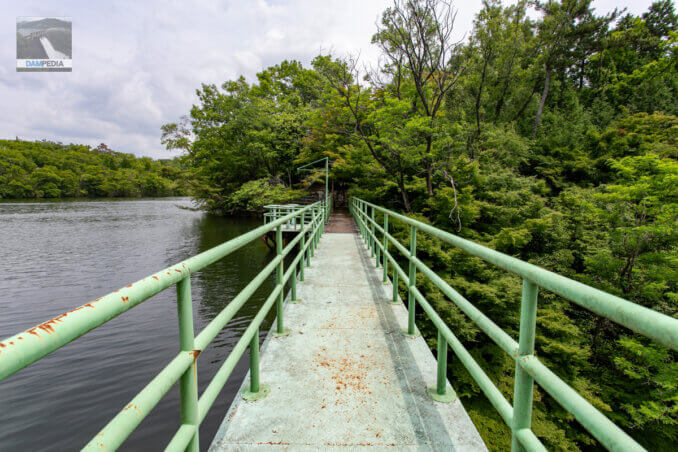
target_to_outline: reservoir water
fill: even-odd
[[[187,198],[53,202],[0,202],[0,340],[15,334],[257,227],[262,223],[254,218],[221,218],[190,209],[192,202]],[[179,348],[175,288],[170,288],[6,379],[0,382],[0,451],[55,451],[78,450],[94,436],[174,357]],[[197,334],[274,256],[261,240],[255,241],[193,276],[192,285],[195,330]],[[205,388],[275,284],[273,275],[259,290],[198,359],[199,390]],[[180,425],[178,386],[176,384],[124,444],[122,450],[162,450]],[[248,358],[245,354],[201,426],[201,449],[206,450],[247,371]],[[262,329],[262,341],[272,319],[270,315]]]

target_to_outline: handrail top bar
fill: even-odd
[[[468,240],[366,201],[359,198],[354,198],[359,202],[402,222],[421,230],[484,260],[553,292],[595,313],[612,320],[630,329],[646,336],[674,350],[678,350],[678,320],[653,310],[563,276]]]
[[[303,165],[297,168],[297,171],[299,171],[303,169],[306,169],[306,167],[312,165],[321,161],[328,160],[328,157],[323,157],[314,161]],[[320,171],[322,170],[317,170]]]
[[[319,201],[256,228],[250,231],[135,282],[26,330],[0,341],[0,380],[9,376],[132,308],[151,297],[251,242],[259,237],[320,204]],[[92,316],[92,310],[96,311],[96,315]]]

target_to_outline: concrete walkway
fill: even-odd
[[[211,446],[209,451],[271,450],[348,450],[368,448],[375,450],[487,450],[479,435],[458,399],[450,403],[436,403],[426,394],[426,387],[436,385],[436,361],[422,338],[408,339],[400,332],[406,327],[407,313],[404,304],[390,304],[392,286],[381,284],[381,269],[376,269],[358,235],[351,233],[326,234],[321,239],[317,254],[306,273],[306,282],[297,285],[300,304],[286,304],[284,313],[285,325],[292,331],[288,337],[266,337],[261,356],[261,382],[270,385],[270,394],[264,399],[253,402],[243,401],[240,395],[236,396]],[[242,385],[244,390],[250,381],[248,376]]]
[[[348,210],[335,210],[330,217],[325,229],[325,233],[358,233],[358,229],[353,219]]]

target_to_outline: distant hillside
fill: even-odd
[[[138,158],[131,154],[112,151],[104,145],[92,149],[88,146],[72,144],[67,145],[46,141],[30,141],[0,140],[0,199],[96,197],[136,197],[179,196],[189,194],[188,173],[182,166],[178,159],[170,160],[156,160],[146,157]]]
[[[61,28],[65,29],[70,30],[72,26],[71,22],[69,22],[54,18],[47,18],[35,21],[20,22],[18,25],[18,29],[45,30],[55,28]]]

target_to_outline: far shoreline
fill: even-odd
[[[92,198],[86,197],[54,198],[10,198],[4,199],[0,198],[0,204],[48,204],[64,202],[91,202],[114,201],[118,201],[122,202],[127,201],[148,201],[152,200],[156,201],[161,200],[190,200],[195,201],[195,198],[188,196],[164,196],[160,197],[96,197]]]

